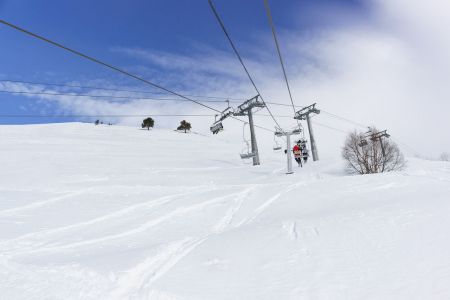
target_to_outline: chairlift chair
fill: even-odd
[[[223,126],[222,122],[215,122],[210,128],[210,130],[213,134],[217,134],[221,131],[223,130]]]
[[[218,121],[217,119],[218,115],[216,113],[214,123],[210,126],[210,130],[213,134],[217,134],[221,131],[223,130],[223,125],[220,119]]]
[[[368,143],[366,139],[362,139],[358,145],[361,147],[363,147],[367,145],[368,145]]]
[[[256,154],[252,152],[250,142],[245,137],[245,125],[249,125],[248,124],[246,121],[243,126],[243,136],[244,146],[240,154],[241,159],[248,159],[252,158],[256,156]]]
[[[223,130],[223,126],[222,121],[234,114],[234,112],[233,108],[229,106],[229,101],[227,101],[228,103],[228,107],[221,112],[220,115],[218,114],[215,115],[215,121],[212,126],[211,124],[210,131],[214,134],[216,134]]]
[[[243,148],[242,153],[240,153],[241,160],[242,159],[249,159],[255,157],[256,155],[255,153],[251,152],[251,148],[249,143],[250,142],[246,141],[246,147]]]
[[[282,149],[282,147],[281,143],[279,143],[276,139],[276,135],[274,135],[274,140],[273,151],[278,151]]]

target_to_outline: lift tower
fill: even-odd
[[[280,137],[282,136],[286,136],[286,140],[287,144],[286,146],[287,164],[287,170],[286,174],[291,174],[293,173],[292,166],[291,144],[290,136],[292,135],[297,135],[301,133],[301,129],[299,128],[289,131],[284,131],[280,128],[276,128],[275,135],[276,136]]]
[[[254,126],[252,110],[254,108],[264,108],[265,106],[264,102],[259,100],[259,95],[258,95],[246,101],[237,107],[233,115],[236,116],[248,116],[251,138],[251,147],[252,151],[251,156],[253,159],[253,165],[260,165],[259,155],[258,150],[255,133]]]
[[[385,147],[383,143],[383,138],[389,138],[390,136],[387,132],[387,130],[380,131],[378,132],[374,132],[372,128],[369,127],[369,131],[364,134],[362,139],[358,145],[361,147],[364,147],[368,145],[368,143],[366,139],[368,138],[373,141],[377,141],[380,143],[383,159],[382,170],[383,172],[385,168],[386,158]]]
[[[315,103],[311,105],[303,108],[295,113],[294,119],[301,120],[306,120],[308,125],[309,134],[310,138],[311,148],[313,159],[315,161],[319,160],[317,148],[316,143],[314,137],[312,126],[310,119],[310,113],[319,114],[320,112],[321,111],[315,108],[316,103]]]

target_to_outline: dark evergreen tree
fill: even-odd
[[[144,119],[142,125],[141,123],[142,128],[147,128],[149,130],[150,126],[151,127],[153,128],[154,124],[154,120],[150,117],[147,117],[149,118]]]
[[[101,122],[98,120],[97,120],[95,121],[95,125],[97,125]]]
[[[191,124],[185,120],[183,120],[180,122],[180,126],[177,127],[177,130],[184,130],[185,133],[189,130],[191,129]]]

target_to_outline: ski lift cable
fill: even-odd
[[[324,112],[329,115],[348,122],[359,126],[363,128],[365,128],[369,127],[355,121],[327,112],[323,110],[320,111]],[[409,149],[412,153],[416,154],[420,152],[416,150],[416,149],[398,139],[399,138],[391,136],[391,138],[398,143]],[[337,128],[314,121],[312,121],[313,123],[326,128],[347,134],[348,132],[345,131]]]
[[[148,80],[117,67],[90,56],[49,39],[37,34],[31,32],[25,29],[8,22],[0,18],[0,23],[40,40],[62,49],[78,56],[85,59],[101,65],[112,70],[137,80],[161,90],[187,100],[214,111],[219,112],[220,111],[212,107],[178,93]],[[256,127],[273,132],[275,131],[259,126],[254,126]],[[241,122],[245,122],[245,121],[235,117],[231,116],[232,118]]]
[[[296,110],[295,105],[293,99],[290,87],[285,68],[284,63],[279,44],[272,16],[270,7],[268,1],[269,0],[264,0],[264,3],[268,19],[272,32],[273,37],[276,47],[279,59],[283,73],[286,85],[289,95],[293,110],[295,116]],[[298,124],[298,119],[297,122]]]
[[[67,47],[63,45],[41,36],[31,32],[22,28],[0,19],[0,23],[22,32],[33,37],[41,40],[48,43],[86,59],[101,65],[145,83],[154,87],[162,90],[170,94],[172,94],[181,98],[217,112],[221,112],[216,109],[204,104],[197,100],[192,99],[154,83],[135,75],[109,64],[103,62],[80,52]],[[256,86],[247,69],[229,36],[214,7],[211,0],[209,0],[211,6],[215,14],[218,19],[220,24],[226,35],[229,39],[230,43],[244,68],[250,80],[258,93],[260,93]],[[266,107],[270,115],[276,124],[279,125],[274,116],[268,107]],[[331,113],[326,112],[330,115],[349,121],[356,124],[357,123],[347,119]],[[260,126],[256,126],[256,127],[273,132],[274,131]],[[237,120],[241,122],[245,122],[245,121],[235,117],[231,116],[232,118]],[[278,103],[276,104],[272,102],[271,104],[278,105],[283,105],[285,104]],[[262,98],[261,96],[261,100],[266,103]],[[362,123],[358,125],[363,126]],[[69,95],[72,96],[77,96],[75,95]]]
[[[324,113],[336,118],[358,126],[362,128],[366,128],[371,127],[363,124],[349,119],[332,113],[322,110],[320,111]],[[415,154],[420,152],[417,151],[417,150],[405,143],[399,140],[398,138],[394,137],[391,136],[392,139],[397,141],[400,144],[407,148]],[[318,123],[314,121],[314,123],[320,125],[318,126],[327,127],[331,129],[334,130],[341,132],[345,132],[344,131],[330,126],[319,123]]]
[[[56,96],[62,96],[83,97],[100,98],[117,99],[140,100],[166,101],[180,101],[193,102],[190,100],[183,99],[177,98],[153,98],[134,96],[127,96],[105,95],[82,94],[68,93],[62,93],[58,92],[54,93],[46,92],[19,91],[0,90],[0,93],[22,94],[29,95],[33,95]],[[195,100],[199,102],[218,103],[226,103],[225,101],[209,100]]]
[[[336,132],[340,132],[345,134],[349,133],[345,131],[331,126],[324,124],[314,121],[310,121],[317,125],[333,130],[338,131]]]
[[[218,13],[212,1],[213,0],[208,0],[210,6],[221,28],[228,40],[232,48],[243,68],[249,79],[255,90],[261,99],[261,100],[265,105],[267,110],[271,116],[273,120],[278,127],[278,128],[282,128],[281,127],[269,108],[264,100],[248,70],[239,53],[230,36],[227,31],[223,22],[218,14]]]
[[[20,94],[29,95],[57,96],[81,97],[85,97],[115,99],[141,100],[160,101],[171,101],[192,102],[186,99],[174,98],[153,98],[133,96],[126,96],[104,95],[82,94],[68,93],[70,92],[64,93],[59,92],[55,93],[43,92],[21,91],[1,90],[0,89],[0,93]],[[206,100],[199,100],[195,100],[199,102],[212,103],[219,103],[219,104],[228,102],[233,103],[242,103],[239,101],[234,101],[232,100],[228,101]],[[265,102],[270,104],[277,105],[286,106],[285,104],[273,102]],[[283,117],[287,117],[291,118],[293,116],[280,116]],[[255,113],[259,112],[262,109],[258,109]]]
[[[39,118],[43,117],[48,118],[103,118],[111,117],[112,118],[116,117],[118,118],[149,117],[147,116],[156,117],[210,117],[214,115],[208,114],[97,114],[99,115],[93,114],[90,115],[76,114],[20,114],[12,115],[0,115],[0,118]]]
[[[212,110],[217,111],[217,110],[213,108],[182,95],[159,85],[143,78],[121,69],[110,64],[104,62],[73,49],[39,35],[31,32],[25,29],[0,19],[0,23],[26,34],[50,44],[83,58],[91,61],[118,72],[142,82],[154,87],[162,90],[179,97],[193,102],[204,107]]]
[[[414,148],[403,142],[396,137],[393,137],[391,136],[392,139],[398,143],[409,149],[409,151],[413,153],[414,155],[419,156],[420,156],[420,152],[418,151]]]
[[[134,117],[157,116],[180,116],[203,117],[211,117],[218,116],[215,114],[153,114],[148,114],[88,114],[90,115],[84,114],[0,114],[0,117],[6,118],[11,117],[18,117],[18,118],[22,117],[26,118],[27,117]],[[256,114],[253,116],[270,117],[270,114]],[[275,115],[278,117],[291,118],[291,116],[283,115]]]
[[[150,116],[153,117],[210,117],[215,116],[210,114],[104,114],[106,115],[100,114],[96,115],[94,114],[90,115],[76,114],[77,115],[69,114],[65,115],[65,114],[13,114],[9,115],[0,115],[0,118],[109,118],[107,117],[114,118],[114,117],[121,118],[129,118],[146,117]],[[348,133],[344,131],[337,128],[314,121],[314,124],[343,133]],[[254,126],[265,130],[272,132],[272,130],[256,125]],[[416,152],[413,148],[400,141],[397,141],[407,147]],[[267,114],[259,114],[255,116],[260,116],[271,117]],[[275,115],[278,117],[284,117],[291,118],[291,116],[285,116]]]
[[[43,117],[54,118],[73,118],[77,117],[81,118],[86,117],[86,118],[97,117],[143,117],[148,115],[50,115],[34,114],[32,115],[0,115],[1,118],[32,118],[34,117],[39,118]],[[0,90],[0,92],[16,94],[38,95],[57,96],[83,97],[87,97],[114,98],[114,96],[98,95],[59,93],[34,92],[18,91],[8,91]],[[127,97],[115,97],[118,98],[144,100],[167,101],[190,101],[183,99],[161,99],[149,98]],[[210,117],[215,115],[207,114],[202,114],[204,115],[196,114],[191,115],[183,114],[163,114],[157,115],[149,114],[152,116],[184,116],[201,117],[206,116]],[[271,132],[274,131],[256,124],[255,127]],[[210,101],[220,103],[223,101]]]
[[[84,89],[103,90],[107,91],[126,92],[134,93],[153,94],[168,94],[164,92],[136,90],[123,89],[103,87],[96,87],[88,85],[69,84],[65,83],[54,83],[29,81],[17,80],[5,79],[1,79],[0,83],[15,83],[35,85],[50,86],[64,87],[71,88]]]
[[[73,93],[69,92],[61,93],[63,92],[51,92],[53,93],[42,91],[44,92],[23,91],[1,90],[0,89],[0,93],[22,94],[31,95],[61,96],[82,97],[102,98],[115,99],[143,100],[164,101],[180,101],[193,102],[185,99],[175,98],[153,98],[134,96],[126,96],[106,95],[84,94]],[[195,100],[199,102],[212,103],[228,103],[226,102],[235,103],[240,103],[240,101],[212,100],[199,100]],[[277,103],[274,104],[277,105]],[[125,90],[120,90],[123,91]]]
[[[37,118],[41,117],[56,118],[82,118],[105,117],[144,117],[148,116],[163,117],[214,117],[214,114],[154,114],[148,113],[150,114],[88,114],[90,115],[82,114],[6,114],[0,115],[0,118],[31,118],[35,117]],[[270,117],[270,114],[254,114],[254,116],[265,117]],[[288,115],[275,115],[276,117],[287,118],[292,118]],[[327,125],[325,126],[339,131],[342,131],[338,129]],[[313,122],[323,126],[323,124],[315,122],[315,121]]]
[[[325,111],[321,108],[321,112],[325,112],[324,113],[336,118],[358,126],[362,128],[366,128],[371,127],[358,122],[357,122],[341,116]],[[392,139],[396,141],[400,144],[407,148],[409,148],[410,151],[415,154],[419,153],[419,151],[418,151],[409,145],[401,141],[396,137],[391,137]],[[323,127],[327,127],[327,128],[341,132],[345,132],[344,131],[330,126],[313,121],[316,124]]]
[[[12,91],[0,90],[0,93],[24,94],[31,95],[63,96],[78,97],[108,98],[130,99],[141,100],[168,101],[188,101],[184,99],[150,98],[129,97],[121,96],[94,95],[84,94],[55,93],[39,92]],[[15,117],[21,118],[42,117],[53,117],[57,118],[62,117],[135,117],[146,116],[144,115],[80,115],[0,115],[0,117],[6,118]],[[325,113],[331,116],[365,128],[368,127],[356,122],[334,114],[327,112]],[[158,116],[213,116],[215,115],[204,114],[206,115],[174,115],[167,114]],[[261,110],[257,110],[253,116],[271,117],[269,114],[257,114]],[[275,115],[276,117],[283,118],[292,118],[292,116],[286,115]],[[222,101],[209,101],[214,102],[222,103]],[[335,128],[334,129],[339,130]]]
[[[218,115],[212,114],[154,114],[148,113],[150,114],[88,114],[90,115],[84,114],[0,114],[0,118],[17,118],[40,117],[53,117],[57,118],[62,117],[137,117],[154,116],[169,117],[173,116],[200,117],[213,117]],[[256,114],[253,116],[270,117],[270,114]],[[291,116],[283,115],[275,115],[279,117],[291,118]]]
[[[326,111],[322,109],[321,108],[321,112],[325,113],[326,114],[336,118],[358,126],[360,127],[367,128],[368,126],[355,121],[353,121],[347,118],[331,113]]]
[[[46,86],[57,86],[64,87],[85,89],[113,91],[120,92],[143,93],[157,94],[162,95],[167,95],[167,93],[150,92],[134,90],[119,89],[99,87],[77,85],[73,85],[57,83],[52,83],[32,82],[28,81],[8,80],[0,80],[0,83],[6,83],[4,82]],[[175,98],[154,98],[134,96],[98,95],[86,94],[86,96],[79,94],[69,94],[69,92],[62,93],[58,92],[54,94],[57,96],[61,95],[91,97],[119,98],[128,99],[135,99],[167,101],[190,101],[185,99]],[[190,95],[190,97],[202,98],[219,99],[221,100],[211,100],[195,99],[199,102],[220,103],[239,103],[247,99],[241,98],[234,98],[215,96],[195,95]],[[31,94],[38,94],[44,92],[19,91],[15,91],[1,90],[0,92],[6,93]],[[283,103],[276,102],[272,102],[266,101],[265,103],[277,106],[291,106]],[[295,107],[304,108],[301,106],[297,106]]]
[[[16,91],[0,90],[0,93],[27,94],[36,95],[62,96],[85,97],[102,98],[142,100],[167,101],[184,101],[191,102],[190,100],[175,98],[154,98],[134,96],[99,95],[84,94],[56,93],[21,91]],[[56,83],[49,83],[26,81],[4,79],[6,80],[0,80],[0,83],[8,82],[11,83],[19,83],[35,85],[52,86],[56,86],[74,88],[100,90],[123,92],[144,93],[165,95],[168,93],[134,90],[120,89],[99,87]],[[223,99],[218,101],[210,100],[205,100],[195,99],[199,102],[212,103],[226,103],[228,98],[230,103],[241,103],[241,100],[246,100],[243,98],[234,98],[214,96],[192,95],[188,95],[188,96],[200,98]],[[321,112],[322,112],[328,115],[366,129],[368,126],[360,123],[327,111],[321,108]],[[292,105],[283,103],[266,101],[265,103],[277,106],[287,106],[291,107]],[[297,108],[303,108],[303,106],[294,105]],[[290,116],[282,116],[276,115],[276,117],[292,117]]]
[[[98,87],[93,86],[89,85],[83,85],[60,83],[36,82],[32,81],[28,81],[5,79],[0,79],[0,83],[16,83],[33,85],[46,86],[52,86],[72,88],[79,89],[84,89],[99,90],[119,92],[138,93],[145,94],[166,95],[169,93],[165,92],[149,91],[118,88]],[[202,98],[219,99],[224,101],[216,101],[219,102],[226,102],[227,98],[229,100],[242,101],[247,99],[241,98],[233,98],[221,96],[194,95],[184,95],[189,97]]]

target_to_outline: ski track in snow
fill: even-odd
[[[250,217],[241,221],[237,226],[242,226],[243,224],[247,224],[252,222],[256,220],[266,209],[284,195],[290,192],[296,188],[305,185],[304,181],[300,183],[298,183],[292,184],[286,187],[281,188],[282,191],[277,193],[257,208],[254,210],[254,214]]]
[[[17,248],[12,249],[12,253],[15,255],[34,254],[47,252],[57,252],[65,250],[69,250],[73,251],[76,248],[91,246],[115,240],[126,238],[136,234],[141,233],[170,219],[182,216],[188,213],[201,210],[206,206],[221,202],[228,198],[239,196],[242,192],[238,192],[227,195],[214,198],[210,200],[187,206],[182,206],[169,213],[142,224],[132,229],[115,234],[110,235],[106,235],[102,237],[63,245],[47,246],[46,247],[39,244],[31,244],[31,249],[23,250],[24,245],[19,244]],[[173,197],[168,197],[163,197],[163,202]],[[7,255],[9,253],[4,250]],[[27,245],[28,241],[24,244]],[[60,229],[64,231],[64,228]]]
[[[256,189],[256,185],[252,185],[241,192],[240,191],[239,196],[234,199],[234,204],[230,206],[228,210],[225,214],[221,221],[220,220],[216,226],[215,225],[215,230],[219,232],[230,226],[232,222],[234,217],[241,207],[244,201],[249,194]]]
[[[26,205],[19,207],[17,207],[0,211],[0,216],[9,216],[13,213],[29,210],[35,209],[44,206],[48,205],[68,199],[85,193],[93,189],[91,188],[87,188],[89,189],[85,189],[73,192],[70,192],[60,196],[55,197],[42,201],[36,202]]]
[[[213,228],[212,232],[202,237],[196,238],[188,238],[170,243],[162,247],[156,254],[149,257],[142,263],[125,272],[126,274],[118,280],[118,288],[111,294],[111,299],[122,299],[126,295],[130,295],[128,299],[139,298],[137,296],[148,295],[152,292],[151,287],[152,283],[164,275],[181,260],[187,255],[213,235],[216,235],[241,226],[247,222],[241,223],[235,226],[230,226],[234,216],[239,209],[249,193],[255,190],[256,186],[253,185],[237,193],[218,198],[209,202],[215,202],[220,199],[220,200],[231,197],[233,203],[222,218]]]
[[[33,247],[37,247],[47,243],[38,240],[47,239],[54,235],[63,233],[70,234],[74,234],[73,230],[79,230],[89,226],[98,225],[101,223],[111,222],[113,219],[120,218],[126,215],[131,214],[137,210],[145,208],[148,209],[157,207],[168,203],[173,200],[183,196],[191,195],[200,191],[211,191],[211,188],[200,188],[190,192],[186,192],[165,196],[146,202],[135,204],[127,207],[88,221],[77,223],[67,226],[30,233],[4,242],[0,243],[0,248],[4,247],[11,244],[20,243],[18,247],[23,250],[24,245],[19,242],[25,241],[25,245],[30,245],[31,241],[29,240],[37,240]]]
[[[165,274],[183,258],[204,241],[206,237],[204,238],[188,238],[178,241],[170,243],[161,247],[157,252],[146,259],[141,263],[129,270],[125,271],[126,274],[119,278],[117,282],[117,288],[111,292],[110,298],[119,300],[127,298],[130,299],[136,299],[145,295],[145,294],[149,294],[152,283]]]

